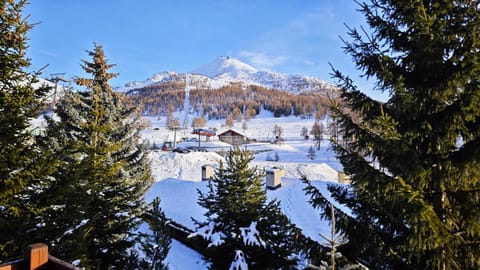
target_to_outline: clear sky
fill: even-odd
[[[119,86],[134,80],[144,80],[161,71],[189,72],[221,56],[232,56],[257,68],[286,73],[313,76],[331,82],[329,63],[352,77],[370,95],[375,96],[380,94],[370,91],[372,84],[356,78],[359,74],[349,56],[344,54],[339,36],[348,38],[345,24],[356,27],[365,24],[363,17],[357,10],[359,6],[352,0],[163,0],[34,0],[26,7],[26,14],[30,14],[29,23],[38,23],[29,34],[29,54],[34,70],[49,64],[42,77],[48,78],[52,73],[65,73],[67,78],[85,75],[80,67],[81,59],[89,60],[85,50],[92,50],[94,42],[102,44],[109,62],[117,65],[112,69],[120,75],[112,81],[112,86]]]

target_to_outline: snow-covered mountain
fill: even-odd
[[[192,73],[197,74],[203,75],[212,78],[226,78],[228,77],[232,79],[247,79],[254,73],[258,72],[258,70],[251,66],[238,60],[228,57],[219,57],[211,62],[193,71]]]
[[[189,87],[206,88],[219,88],[233,83],[240,82],[246,85],[255,85],[298,93],[312,91],[316,91],[328,93],[331,91],[335,91],[336,87],[332,84],[317,78],[299,75],[290,75],[281,73],[266,71],[261,71],[245,63],[230,57],[219,57],[209,63],[196,69],[189,73],[163,72],[157,73],[143,82],[137,81],[128,83],[123,87],[116,89],[119,91],[127,91],[165,82],[172,81],[188,81]]]

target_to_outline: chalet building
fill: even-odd
[[[219,134],[218,133],[219,140],[223,142],[228,143],[235,146],[240,145],[247,143],[247,137],[243,134],[237,131],[232,129],[229,129],[225,131]]]

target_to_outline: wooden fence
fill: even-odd
[[[24,258],[22,259],[11,262],[4,264],[0,264],[0,270],[71,270],[80,270],[80,269],[48,254],[48,246],[44,244],[39,243],[30,245],[25,249]]]

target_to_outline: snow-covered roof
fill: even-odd
[[[219,133],[217,136],[222,136],[230,132],[234,134],[232,135],[243,136],[241,137],[246,137],[246,135],[245,135],[239,131],[235,129],[231,128],[226,130],[225,130]]]
[[[161,198],[161,205],[167,217],[191,229],[195,229],[195,225],[192,219],[200,220],[204,220],[205,209],[198,205],[198,190],[205,193],[208,191],[207,181],[199,182],[188,181],[172,179],[168,179],[155,183],[146,196],[146,200],[149,201],[158,196]],[[320,212],[312,207],[308,202],[309,198],[305,194],[304,188],[305,186],[299,179],[287,178],[282,178],[282,187],[275,190],[268,190],[267,195],[269,200],[276,199],[280,201],[280,205],[283,213],[287,215],[303,232],[307,236],[319,242],[323,241],[318,233],[327,234],[331,231],[328,222],[320,219]],[[312,184],[318,188],[327,198],[330,198],[330,193],[327,189],[327,185],[333,183],[324,181],[312,181]]]
[[[227,73],[231,74],[231,76],[247,76],[247,74],[252,74],[257,72],[257,70],[251,66],[247,64],[233,58],[227,56],[225,57],[219,57],[215,59],[211,62],[193,71],[193,73],[204,75],[209,77],[214,78],[220,75]]]

